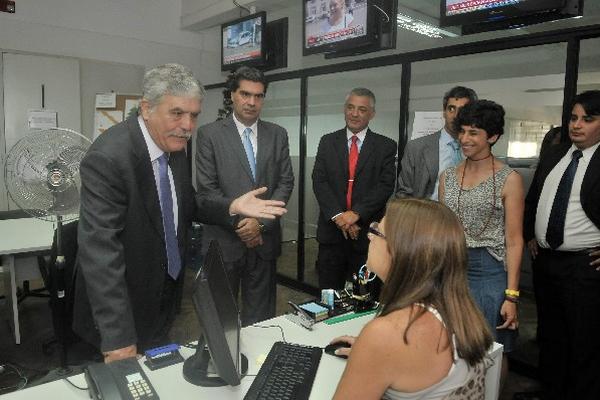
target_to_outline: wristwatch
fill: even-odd
[[[259,222],[259,231],[260,233],[264,233],[266,230],[266,228],[264,224]]]

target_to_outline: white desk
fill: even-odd
[[[162,400],[177,399],[205,399],[234,400],[243,398],[254,378],[249,376],[243,378],[240,385],[236,387],[207,388],[195,386],[184,380],[182,373],[182,363],[155,371],[150,371],[141,363],[153,386]],[[257,324],[261,326],[278,325],[282,327],[287,341],[323,347],[334,337],[343,334],[358,335],[363,325],[371,319],[371,315],[329,326],[323,323],[316,324],[311,332],[292,323],[282,316]],[[247,327],[242,329],[241,340],[242,351],[249,359],[248,375],[256,375],[260,367],[256,360],[262,355],[266,356],[273,342],[282,340],[280,329],[274,328]],[[345,360],[323,353],[310,396],[310,400],[331,399],[334,393],[345,366]],[[87,392],[76,389],[63,380],[60,380],[1,396],[2,400],[31,400],[41,398],[66,399],[89,399]],[[495,344],[490,353],[495,365],[489,369],[486,376],[486,400],[496,400],[500,374],[500,365],[502,357],[502,346]],[[84,377],[80,374],[69,379],[75,384],[81,387],[87,387]],[[181,352],[186,358],[193,354],[193,350],[182,348]]]
[[[17,286],[20,281],[30,279],[36,276],[26,275],[32,271],[20,265],[22,260],[32,262],[20,256],[30,253],[50,250],[53,241],[54,223],[34,218],[0,220],[0,256],[3,269],[5,297],[10,323],[14,330],[16,344],[20,344],[20,333],[17,298]]]

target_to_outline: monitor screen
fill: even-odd
[[[372,18],[370,15],[369,4],[367,0],[304,0],[304,55],[323,52],[332,52],[371,42],[373,38],[373,26],[369,23]]]
[[[264,37],[266,21],[266,12],[260,12],[223,24],[221,28],[222,34],[222,71],[235,69],[241,65],[259,66],[265,64],[265,54]]]
[[[226,271],[224,266],[220,249],[216,241],[211,241],[204,263],[200,269],[195,279],[192,299],[199,322],[201,332],[196,353],[185,361],[183,371],[185,379],[192,384],[203,386],[210,386],[239,385],[241,379],[247,370],[247,358],[240,353],[240,331],[241,325],[238,308],[230,287]]]
[[[440,26],[461,25],[512,18],[562,8],[565,4],[565,0],[442,0],[440,7]]]

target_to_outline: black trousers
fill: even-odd
[[[571,399],[586,400],[600,399],[600,272],[589,265],[591,258],[586,252],[564,252],[541,249],[535,261],[539,316],[539,342],[540,346],[539,365],[540,376],[544,389],[545,398],[566,400]]]
[[[264,260],[258,256],[257,252],[253,249],[247,249],[244,255],[239,259],[233,262],[228,262],[224,264],[227,271],[230,285],[235,299],[237,300],[240,287],[241,285],[241,321],[243,326],[247,326],[263,320],[275,317],[276,309],[276,259],[268,260]]]
[[[351,281],[352,273],[357,273],[361,266],[366,262],[367,256],[367,252],[360,252],[356,250],[350,240],[346,240],[338,244],[319,244],[319,249],[316,264],[320,289],[343,289],[346,281]]]

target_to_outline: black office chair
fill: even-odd
[[[58,252],[56,230],[55,232],[49,260],[45,264],[46,285],[51,293],[49,304],[51,309],[55,337],[43,345],[43,351],[47,354],[52,352],[51,346],[58,344],[61,367],[67,369],[67,347],[80,339],[71,329],[73,315],[76,269],[76,259],[78,247],[77,238],[77,229],[78,221],[76,220],[62,225],[61,241],[62,253],[65,259],[62,271],[57,267],[57,258]]]
[[[47,297],[51,296],[47,292],[47,286],[36,289],[30,289],[30,284],[28,280],[22,281],[22,288],[17,288],[17,303],[21,303],[26,297]],[[18,209],[16,210],[0,211],[0,220],[31,218],[31,214],[25,210]],[[47,281],[46,271],[44,267],[45,262],[43,253],[37,257],[39,271],[45,284]]]

